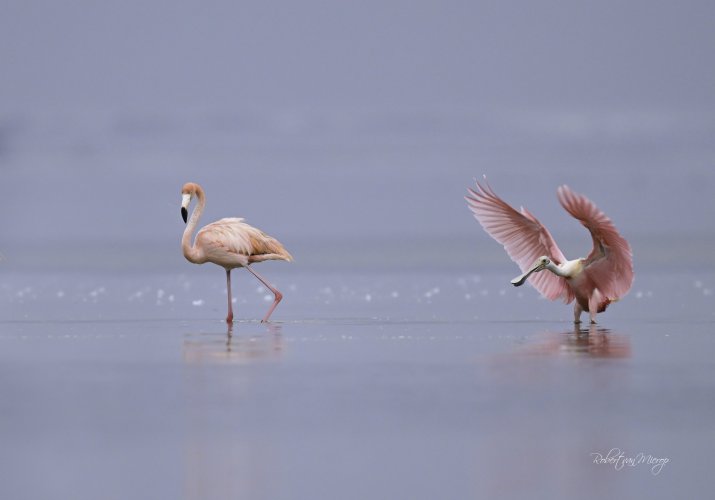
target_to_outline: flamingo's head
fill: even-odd
[[[183,219],[186,224],[188,215],[188,208],[191,201],[194,196],[202,197],[203,192],[198,184],[190,182],[184,185],[182,189],[182,193],[181,214]]]
[[[521,286],[532,273],[539,272],[547,268],[551,261],[548,256],[541,256],[521,275],[510,281],[515,286]]]

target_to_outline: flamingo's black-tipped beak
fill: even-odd
[[[191,199],[191,194],[189,193],[182,193],[181,213],[184,221],[186,224],[188,217],[188,209]]]

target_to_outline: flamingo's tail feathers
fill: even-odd
[[[286,250],[284,248],[282,254],[283,256],[285,261],[291,262],[295,261],[294,260],[293,256]]]

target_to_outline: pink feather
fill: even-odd
[[[564,263],[566,259],[548,230],[538,220],[535,216],[523,208],[520,213],[496,195],[488,184],[484,186],[477,182],[477,190],[469,189],[469,194],[465,198],[475,217],[490,236],[503,245],[511,259],[518,264],[523,273],[541,256],[546,254],[556,264]],[[567,304],[574,299],[574,295],[565,279],[548,272],[531,274],[528,281],[545,297],[551,300],[563,299]]]

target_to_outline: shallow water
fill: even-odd
[[[714,276],[686,273],[640,274],[632,292],[600,317],[599,325],[573,329],[570,307],[538,299],[534,289],[509,287],[510,275],[375,273],[305,274],[270,271],[286,297],[269,326],[256,323],[269,304],[248,273],[235,275],[237,322],[229,332],[223,321],[225,302],[221,272],[198,272],[187,275],[9,275],[0,288],[3,306],[0,339],[0,383],[2,415],[0,465],[5,474],[0,489],[3,498],[458,498],[481,497],[524,498],[599,498],[640,493],[652,498],[701,497],[715,486],[708,469],[715,436]],[[628,458],[643,454],[670,460],[655,473],[647,463],[616,470],[616,464],[595,464],[593,453],[606,454],[616,447]]]

